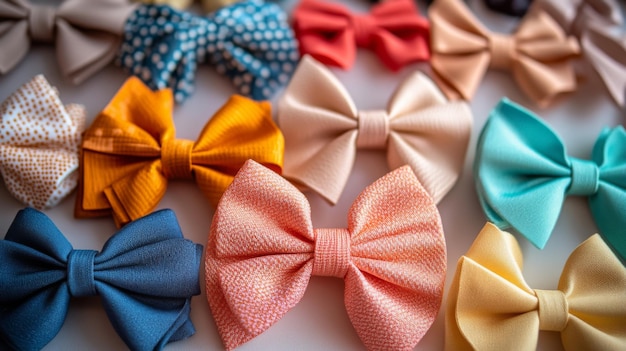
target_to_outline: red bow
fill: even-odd
[[[430,58],[429,39],[429,22],[420,15],[412,0],[390,0],[374,6],[369,14],[361,15],[352,14],[348,9],[341,5],[313,0],[303,0],[294,11],[294,30],[300,45],[300,51],[302,55],[308,54],[325,64],[336,66],[346,69],[350,68],[354,61],[357,46],[373,50],[380,59],[392,70],[396,71],[409,63],[417,61],[425,61]]]

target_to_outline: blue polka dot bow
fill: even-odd
[[[55,337],[64,323],[71,298],[99,295],[105,310],[114,328],[131,350],[160,350],[169,342],[184,339],[194,334],[195,330],[189,316],[191,296],[200,294],[198,277],[202,246],[184,239],[174,213],[170,210],[158,211],[128,224],[108,240],[101,252],[90,250],[75,250],[63,235],[46,215],[32,208],[28,208],[19,212],[9,229],[4,240],[0,240],[0,338],[0,349],[39,350]]]
[[[277,89],[287,83],[299,58],[298,47],[285,13],[278,5],[256,0],[247,0],[220,9],[207,17],[203,17],[174,9],[166,5],[141,5],[126,21],[125,40],[121,47],[117,62],[131,73],[139,77],[154,90],[169,87],[173,89],[176,102],[183,102],[193,91],[194,77],[197,64],[207,62],[215,66],[218,72],[227,76],[232,80],[239,93],[257,100],[269,99]]]

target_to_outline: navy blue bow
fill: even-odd
[[[74,250],[69,242],[46,215],[34,209],[28,208],[19,212],[10,227],[4,240],[0,240],[0,350],[4,345],[17,350],[39,350],[55,337],[64,322],[71,297],[100,296],[107,314],[115,330],[132,350],[159,350],[169,342],[186,338],[194,334],[195,330],[189,316],[191,296],[200,293],[198,277],[202,246],[184,239],[174,213],[170,210],[159,211],[128,224],[108,240],[101,252],[90,250]]]
[[[246,0],[219,9],[207,17],[201,17],[163,5],[142,5],[127,19],[124,40],[117,58],[117,63],[141,79],[154,90],[172,87],[176,102],[183,102],[193,91],[194,79],[197,63],[210,62],[219,73],[228,76],[233,82],[239,93],[257,100],[268,100],[277,89],[287,83],[299,59],[298,47],[285,13],[278,5],[257,0]]]

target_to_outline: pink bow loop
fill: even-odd
[[[387,175],[365,189],[350,208],[348,229],[312,229],[310,209],[305,197],[292,185],[278,175],[253,161],[248,160],[222,198],[213,219],[206,255],[207,297],[220,334],[227,349],[232,349],[248,341],[269,328],[300,301],[312,275],[335,276],[345,279],[345,304],[348,315],[358,335],[369,350],[410,350],[419,342],[436,317],[441,301],[446,269],[446,251],[440,217],[435,205],[408,167],[403,167]]]

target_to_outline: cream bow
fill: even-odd
[[[54,43],[56,47],[57,59],[62,74],[70,78],[72,82],[78,84],[99,70],[114,59],[121,40],[126,20],[135,7],[122,0],[66,0],[57,9],[51,6],[32,4],[25,0],[5,0],[0,3],[0,73],[4,74],[12,69],[28,52],[31,41],[36,42]]]
[[[596,350],[611,351],[626,350],[626,269],[598,234],[593,235],[573,251],[564,267],[557,290],[542,290],[529,288],[522,275],[522,252],[515,238],[509,233],[500,231],[495,225],[487,223],[468,252],[459,260],[456,273],[449,293],[446,314],[446,336],[445,349],[450,351],[475,350],[536,350],[539,330],[560,332],[564,350]]]
[[[283,174],[289,179],[318,193],[333,204],[337,202],[346,183],[354,163],[357,148],[376,149],[386,149],[388,164],[391,169],[408,164],[437,204],[455,183],[462,168],[472,126],[472,112],[465,102],[448,102],[430,79],[418,72],[411,75],[398,87],[389,102],[386,110],[358,111],[346,90],[327,68],[309,56],[304,56],[278,106],[278,121],[285,138],[285,157]]]

